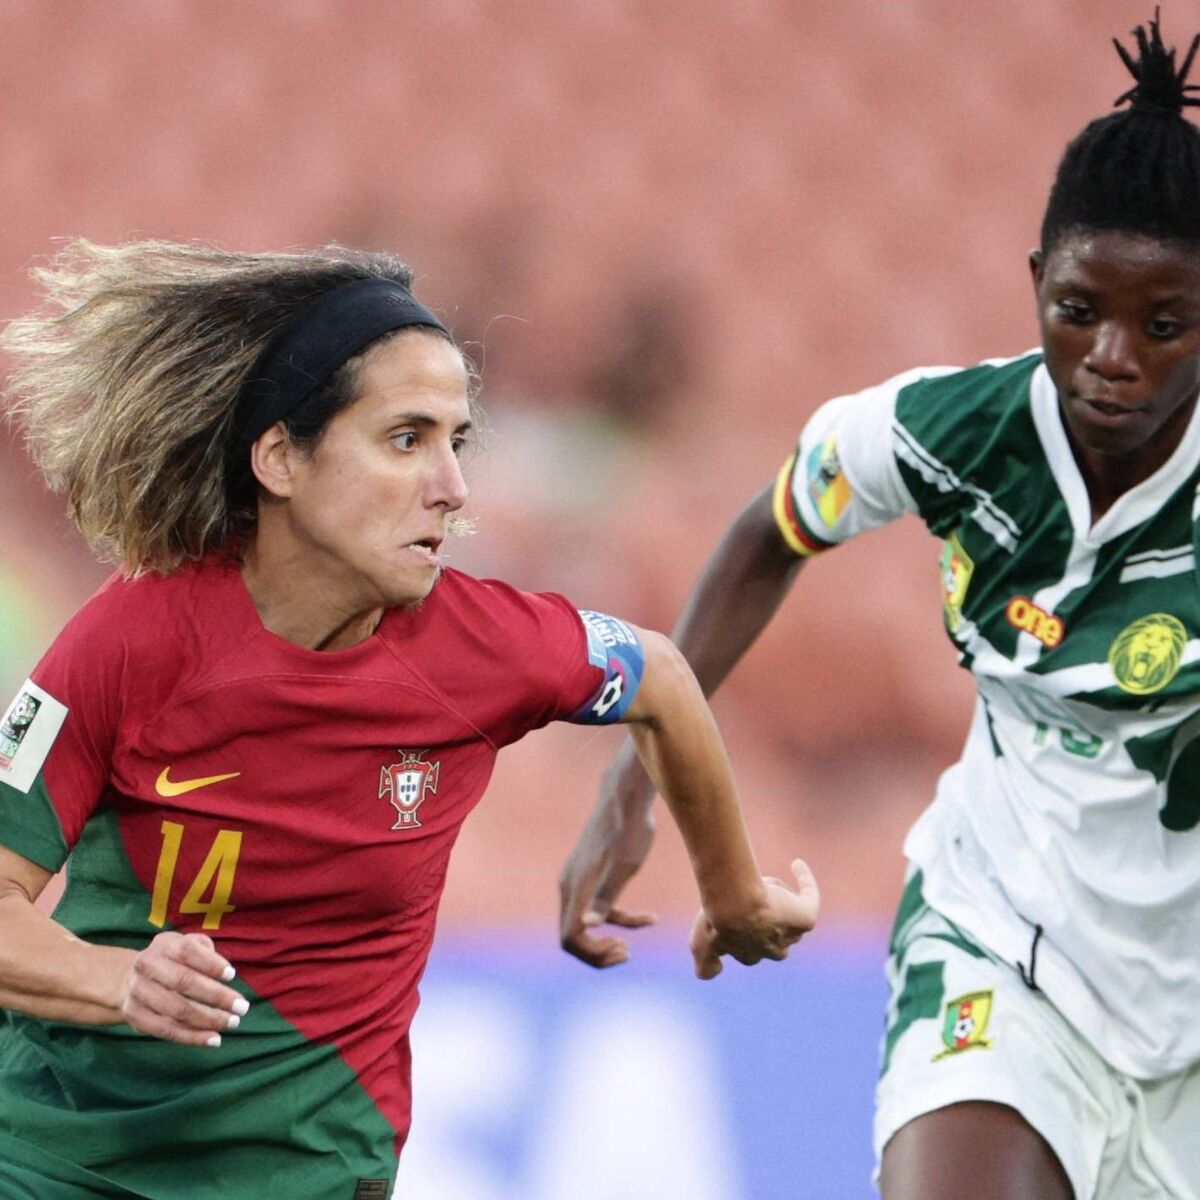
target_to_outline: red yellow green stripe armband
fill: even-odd
[[[777,477],[773,497],[773,511],[776,522],[782,536],[792,550],[801,557],[810,557],[830,548],[835,544],[821,539],[814,534],[803,521],[795,501],[793,479],[798,459],[797,453],[793,453],[782,467]]]

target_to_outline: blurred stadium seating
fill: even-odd
[[[1120,0],[1017,0],[1002,6],[931,0],[637,4],[624,0],[445,0],[435,5],[317,0],[251,5],[235,0],[7,0],[0,12],[0,165],[6,201],[0,244],[0,317],[21,312],[33,295],[23,271],[69,234],[107,241],[154,235],[248,249],[340,242],[398,250],[416,265],[419,290],[474,348],[494,429],[472,472],[479,533],[456,552],[456,564],[668,629],[703,558],[740,505],[775,473],[805,416],[823,399],[920,363],[963,363],[1022,351],[1036,340],[1024,262],[1061,146],[1125,86],[1108,39],[1150,15],[1150,5]],[[716,701],[765,866],[777,874],[803,852],[824,884],[826,925],[790,977],[838,980],[837,954],[878,943],[901,880],[900,840],[965,732],[970,691],[940,633],[936,547],[918,527],[900,525],[813,564],[781,616]],[[510,750],[457,852],[442,923],[453,939],[478,930],[522,930],[526,945],[553,945],[554,878],[617,737],[557,727]],[[11,692],[73,609],[102,576],[0,427],[0,691]],[[695,902],[679,840],[668,830],[630,897],[682,922]],[[863,1195],[862,1168],[844,1186],[731,1183],[728,1197]],[[812,1079],[796,1077],[778,1099],[786,1142]],[[1182,41],[1195,10],[1166,6],[1167,36]],[[483,969],[451,954],[446,989]],[[845,1128],[865,1130],[869,1072]],[[869,1045],[879,1027],[855,1021],[847,1045]],[[554,967],[582,988],[597,981],[565,959]],[[879,1001],[869,972],[857,994]]]

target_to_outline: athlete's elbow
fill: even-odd
[[[703,696],[692,670],[683,654],[669,637],[656,631],[640,631],[645,657],[644,675],[635,706],[630,711],[630,719],[655,729],[660,728],[667,718],[698,703],[703,704]]]

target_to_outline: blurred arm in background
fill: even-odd
[[[799,859],[792,864],[797,890],[772,877],[761,877],[749,841],[724,745],[715,721],[693,674],[677,648],[662,634],[637,629],[644,653],[644,670],[636,695],[621,720],[630,723],[637,768],[649,798],[656,788],[662,794],[687,847],[703,905],[689,938],[698,977],[710,980],[721,972],[720,956],[729,954],[747,966],[764,959],[785,959],[790,946],[815,925],[819,903],[818,889],[806,865]],[[626,949],[614,940],[601,953],[603,966],[624,960]],[[590,858],[582,870],[595,870]]]
[[[773,484],[756,495],[731,525],[705,566],[671,637],[690,665],[706,697],[711,695],[758,637],[790,589],[804,560],[785,542],[773,513]],[[652,804],[655,788],[640,761],[633,740],[624,744],[603,778],[598,800],[560,875],[560,938],[563,948],[589,965],[603,968],[626,960],[629,951],[623,939],[615,935],[597,937],[589,931],[602,922],[631,929],[653,923],[654,915],[617,907],[617,896],[645,859],[654,835]]]

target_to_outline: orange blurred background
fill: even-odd
[[[701,0],[659,4],[626,0],[441,0],[437,3],[207,0],[5,0],[0,9],[0,164],[5,202],[0,235],[0,317],[17,316],[33,299],[25,271],[64,237],[202,239],[233,250],[341,243],[397,251],[416,266],[418,293],[446,317],[482,367],[491,438],[471,468],[478,533],[455,550],[454,564],[668,630],[708,551],[749,496],[771,478],[816,404],[912,366],[1017,354],[1037,340],[1026,266],[1055,164],[1067,140],[1127,85],[1109,41],[1152,15],[1148,1],[1014,0],[1000,6],[940,0]],[[900,842],[965,733],[971,690],[941,632],[936,545],[911,521],[870,536],[809,567],[779,618],[716,699],[764,867],[778,874],[802,852],[824,885],[826,922],[880,926],[900,889]],[[539,924],[553,937],[554,879],[620,735],[556,726],[505,752],[489,796],[462,834],[442,922]],[[0,426],[0,691],[15,690],[64,620],[104,576]],[[681,918],[696,902],[679,839],[667,828],[629,899]],[[1162,14],[1169,43],[1190,37],[1196,10],[1168,1]]]

